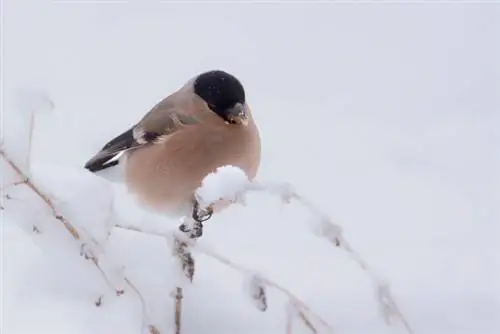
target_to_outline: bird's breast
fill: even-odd
[[[254,178],[258,170],[260,162],[260,139],[256,126],[252,124],[245,128],[225,124],[218,127],[195,126],[187,127],[172,135],[160,143],[141,147],[128,153],[125,166],[125,180],[129,191],[136,195],[140,202],[151,209],[162,212],[183,211],[186,207],[191,205],[195,191],[201,184],[204,177],[221,166],[232,165],[240,168],[245,171],[250,179]]]

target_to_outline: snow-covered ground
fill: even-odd
[[[76,197],[85,188],[81,166],[107,140],[138,120],[152,105],[200,71],[219,67],[237,75],[244,83],[263,141],[263,160],[258,179],[287,181],[333,217],[344,229],[346,238],[379,275],[390,281],[393,296],[417,334],[500,334],[499,163],[499,112],[500,6],[492,4],[413,3],[315,4],[223,4],[146,1],[49,1],[3,0],[3,24],[2,75],[4,94],[4,130],[12,138],[19,129],[6,115],[15,111],[12,92],[19,88],[33,88],[48,92],[56,109],[38,116],[32,155],[33,168],[54,192]],[[19,219],[3,217],[1,223],[2,251],[1,332],[7,334],[35,333],[94,334],[107,333],[140,334],[142,320],[139,300],[131,291],[115,298],[93,265],[78,255],[78,246],[58,221],[44,219],[48,214],[20,201]],[[249,195],[247,207],[235,206],[208,222],[201,241],[218,253],[260,273],[292,291],[332,324],[338,334],[394,333],[380,318],[369,277],[342,251],[309,233],[306,212],[297,205],[284,206],[267,195]],[[285,333],[285,297],[269,289],[269,310],[262,314],[245,294],[245,277],[204,255],[196,255],[197,269],[194,285],[185,287],[182,334]],[[144,295],[153,321],[163,333],[170,333],[173,321],[173,274],[170,254],[163,238],[114,229],[106,249]],[[117,191],[117,209],[122,219],[140,220],[144,215],[124,193]],[[108,201],[104,183],[102,193],[80,204],[80,224],[93,219],[97,213],[83,210]],[[40,223],[43,234],[26,233],[26,221]],[[307,328],[297,322],[292,333],[307,333]],[[106,293],[100,308],[93,303],[101,293]],[[179,222],[165,219],[164,224],[174,229]]]

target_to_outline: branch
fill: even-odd
[[[175,307],[175,314],[174,318],[175,326],[175,334],[180,334],[181,332],[181,325],[182,307],[183,289],[180,287],[176,287],[176,291],[175,300],[176,300]]]
[[[391,324],[393,320],[399,320],[404,326],[408,333],[412,334],[413,331],[409,323],[400,310],[392,295],[388,283],[377,277],[373,269],[368,264],[352,247],[345,238],[341,227],[333,223],[327,215],[323,213],[308,200],[295,193],[293,197],[303,205],[317,217],[315,232],[318,236],[324,238],[333,245],[344,249],[353,261],[357,263],[360,268],[366,273],[371,280],[374,287],[374,293],[379,306],[379,310],[383,316],[386,323]]]
[[[61,222],[66,229],[76,241],[81,241],[81,236],[77,229],[73,227],[69,220],[59,213],[55,206],[49,197],[44,194],[27,176],[17,165],[14,161],[11,160],[5,151],[0,149],[0,155],[18,176],[23,180],[21,183],[17,182],[12,184],[24,184],[32,191],[49,207],[54,218]],[[108,278],[105,272],[100,265],[97,258],[90,251],[85,254],[86,258],[91,260],[102,275],[105,281],[115,292],[117,296],[122,295],[124,291],[113,286],[113,285]],[[143,314],[143,319],[147,318],[144,298],[137,288],[133,285],[131,281],[125,277],[124,281],[138,296],[141,303]],[[159,333],[155,326],[150,325],[148,326],[150,333],[155,334]],[[82,243],[82,250],[86,246]],[[101,296],[98,301],[102,301]],[[147,322],[144,319],[143,322]]]
[[[229,201],[233,203],[246,204],[245,196],[250,192],[264,192],[277,197],[286,204],[296,201],[307,209],[313,218],[310,225],[311,232],[317,236],[324,239],[337,248],[342,248],[360,267],[370,278],[374,286],[374,293],[381,312],[387,324],[391,324],[392,320],[399,320],[410,334],[413,332],[408,322],[400,310],[393,298],[388,285],[376,276],[373,271],[357,252],[351,247],[344,236],[342,227],[334,223],[327,214],[318,209],[313,203],[297,193],[290,184],[277,182],[259,183],[255,181],[250,181],[241,169],[231,166],[224,166],[219,168],[213,173],[207,175],[204,179],[201,186],[197,189],[195,196],[198,203],[200,211],[208,211],[219,200]],[[263,287],[259,285],[252,295],[253,300],[261,303],[260,308],[266,308],[262,303],[267,303]],[[302,320],[310,327],[305,313],[309,311],[303,303],[297,302]],[[263,283],[269,286],[273,286],[277,289],[288,295],[291,300],[295,302],[295,297],[272,282],[262,279]],[[246,269],[239,267],[218,255],[211,255],[228,266],[237,267],[239,271],[246,272]],[[186,240],[183,244],[192,245],[191,240]],[[209,255],[209,251],[205,249],[205,254]],[[141,232],[143,229],[135,229]]]
[[[0,155],[8,164],[20,178],[24,180],[24,184],[34,192],[38,197],[44,201],[46,205],[50,208],[54,217],[55,218],[60,221],[76,240],[80,240],[80,236],[76,229],[70,224],[68,220],[58,213],[55,207],[50,199],[41,191],[36,187],[33,183],[23,172],[8,156],[3,150],[0,150]]]
[[[246,276],[250,275],[251,277],[255,277],[255,271],[244,267],[231,261],[227,258],[203,246],[180,232],[173,230],[168,231],[146,230],[136,227],[127,226],[119,224],[115,227],[155,236],[164,237],[168,240],[179,240],[195,250],[212,258],[224,265]],[[314,312],[306,305],[306,303],[287,289],[281,286],[277,283],[263,276],[259,276],[259,283],[277,290],[284,294],[288,298],[290,303],[297,311],[298,316],[313,333],[319,333],[314,323],[319,323],[327,332],[331,333],[335,332],[329,323]]]
[[[334,246],[341,248],[346,251],[352,260],[356,262],[372,281],[375,288],[375,296],[381,312],[387,324],[391,324],[392,320],[399,320],[410,334],[413,333],[409,323],[400,310],[391,294],[389,285],[378,278],[373,271],[357,252],[355,252],[344,237],[342,227],[334,223],[332,219],[318,208],[310,201],[297,193],[290,184],[276,182],[260,183],[248,180],[246,174],[238,168],[230,166],[219,167],[216,172],[208,175],[203,181],[202,185],[196,192],[197,199],[203,206],[207,207],[219,200],[228,200],[234,203],[245,204],[245,195],[250,192],[264,192],[277,197],[284,203],[288,204],[294,199],[306,208],[314,219],[310,225],[310,231],[317,236],[326,240]],[[230,181],[230,185],[226,187],[224,181]]]

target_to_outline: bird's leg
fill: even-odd
[[[186,234],[189,238],[194,240],[201,237],[203,233],[203,222],[211,218],[214,210],[210,207],[206,209],[201,209],[198,202],[196,200],[193,204],[192,219],[184,222],[179,226],[180,231]],[[180,241],[178,241],[175,248],[176,253],[181,261],[183,270],[186,275],[192,282],[194,274],[194,260],[190,252],[187,248],[187,243]]]
[[[196,221],[203,222],[208,220],[212,217],[213,213],[213,208],[210,206],[206,208],[200,208],[199,203],[195,200],[193,207],[192,218]]]
[[[212,217],[213,211],[212,207],[208,207],[207,209],[202,209],[197,201],[193,202],[192,219],[186,222],[183,222],[179,227],[180,231],[186,234],[189,238],[194,240],[202,236],[203,232],[203,222],[206,221]],[[185,242],[178,240],[176,240],[175,252],[177,256],[181,261],[182,269],[187,278],[192,282],[194,276],[195,266],[194,259]],[[176,334],[180,334],[182,302],[183,294],[183,290],[181,287],[177,287],[175,297],[175,311],[174,315]]]
[[[213,210],[212,207],[204,208],[200,208],[199,204],[196,200],[193,205],[192,216],[193,220],[188,227],[186,223],[182,223],[179,227],[180,230],[188,235],[190,238],[195,239],[201,237],[203,233],[203,223],[211,218],[213,214]]]

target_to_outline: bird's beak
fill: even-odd
[[[228,121],[232,124],[238,124],[246,126],[248,123],[248,115],[244,106],[242,103],[236,103],[235,105],[228,110],[227,115]]]

